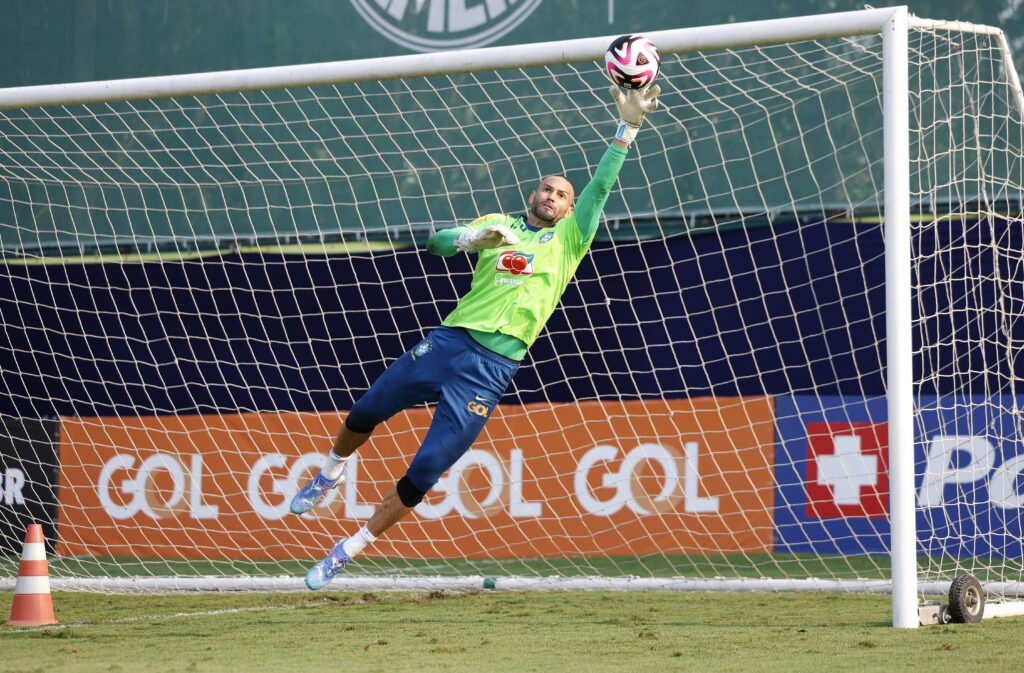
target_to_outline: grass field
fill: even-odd
[[[837,579],[884,579],[889,577],[889,558],[885,556],[830,556],[784,553],[748,553],[744,554],[660,554],[641,556],[492,559],[416,559],[361,556],[357,570],[360,575],[385,576],[463,576],[467,575],[543,577],[553,575],[565,576],[714,577],[786,578],[799,577],[825,577]],[[50,569],[52,577],[87,577],[234,576],[241,575],[257,576],[288,575],[301,578],[318,558],[273,561],[144,559],[90,556],[50,558]],[[0,578],[17,576],[18,557],[0,558]]]
[[[989,620],[977,626],[949,625],[902,631],[889,628],[889,596],[824,594],[650,593],[543,593],[485,592],[468,594],[220,594],[147,596],[58,593],[53,597],[61,626],[26,629],[0,627],[0,672],[165,672],[338,670],[343,671],[575,671],[595,673],[603,671],[896,671],[900,670],[1017,671],[1024,669],[1020,648],[1022,620]],[[12,594],[1,594],[0,610],[8,614]]]

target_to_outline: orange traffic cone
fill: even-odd
[[[20,563],[10,617],[6,624],[16,626],[35,626],[57,624],[54,614],[48,576],[48,568],[41,524],[29,524]]]

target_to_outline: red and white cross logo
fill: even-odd
[[[806,492],[807,498],[806,516],[822,518],[863,517],[877,518],[886,516],[888,490],[886,424],[858,423],[834,423],[821,422],[807,424],[808,443]]]

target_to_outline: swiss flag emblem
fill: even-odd
[[[866,517],[871,518],[885,518],[888,508],[887,423],[816,422],[807,424],[807,470],[806,491],[807,495],[806,516],[821,518]]]

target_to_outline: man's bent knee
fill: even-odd
[[[399,499],[405,507],[412,508],[419,504],[424,498],[426,491],[421,490],[412,483],[406,474],[396,483],[396,489]]]
[[[345,420],[344,426],[351,432],[359,434],[368,434],[373,431],[377,423],[369,415],[361,414],[354,409]]]

